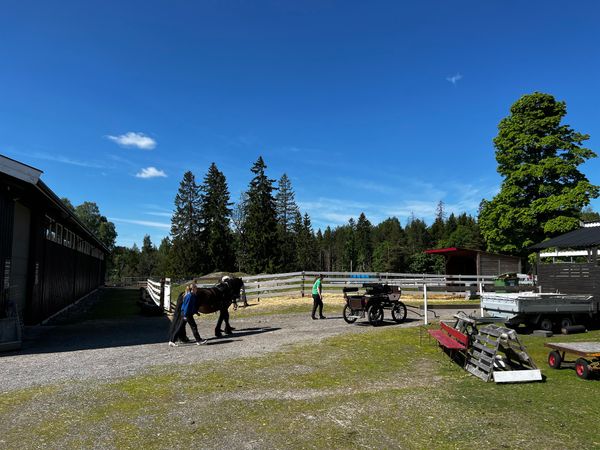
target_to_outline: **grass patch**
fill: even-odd
[[[548,350],[542,346],[548,339],[523,335],[523,342],[547,378],[545,383],[502,385],[482,382],[455,365],[416,329],[394,327],[332,337],[314,345],[298,345],[270,355],[194,365],[158,367],[145,374],[110,383],[77,385],[77,389],[48,388],[3,394],[0,398],[0,442],[8,448],[39,446],[41,435],[44,445],[54,448],[78,448],[84,446],[131,448],[197,447],[306,448],[463,448],[469,446],[491,448],[596,448],[600,446],[597,429],[599,419],[600,381],[580,381],[571,370],[550,370],[545,363]],[[563,336],[551,339],[557,341],[600,340],[600,330],[583,335]]]

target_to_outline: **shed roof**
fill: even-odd
[[[497,254],[483,251],[483,250],[468,249],[455,247],[450,247],[446,248],[425,250],[424,252],[428,254],[436,254],[444,256],[469,256],[474,257],[478,254],[484,254],[503,257],[506,258],[513,258],[518,259],[520,258],[515,256],[509,255]]]
[[[600,226],[587,226],[564,234],[531,246],[530,249],[535,250],[543,249],[552,247],[561,248],[590,248],[600,246]]]

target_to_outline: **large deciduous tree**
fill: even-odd
[[[512,105],[509,116],[501,120],[494,143],[496,149],[497,171],[503,178],[501,190],[492,200],[483,202],[479,220],[481,231],[487,243],[488,250],[523,255],[527,254],[527,247],[546,238],[572,230],[578,226],[580,211],[589,203],[590,199],[598,196],[598,186],[591,184],[578,168],[585,161],[596,156],[595,152],[581,145],[590,137],[573,130],[570,125],[560,124],[567,112],[565,102],[558,101],[551,95],[536,92],[522,97]]]

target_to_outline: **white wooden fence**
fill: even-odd
[[[311,296],[312,283],[319,274],[323,274],[323,290],[328,293],[332,292],[341,293],[344,287],[360,287],[363,283],[380,282],[398,286],[406,293],[422,293],[426,285],[429,294],[439,294],[463,296],[482,291],[493,291],[495,276],[455,275],[411,274],[404,273],[348,272],[317,272],[308,271],[277,274],[261,275],[243,277],[247,299],[257,299],[280,296]],[[522,289],[531,289],[534,283],[524,275],[519,275],[519,284]]]
[[[171,281],[168,277],[162,280],[157,282],[147,278],[145,288],[153,302],[164,310],[169,312],[171,305],[170,299],[171,297]]]

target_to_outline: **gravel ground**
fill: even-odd
[[[26,337],[22,351],[0,355],[0,367],[1,391],[6,392],[17,389],[75,381],[92,380],[100,382],[139,374],[154,366],[181,364],[191,364],[224,359],[254,356],[279,350],[286,345],[318,340],[343,333],[358,333],[373,329],[365,320],[351,325],[346,324],[340,314],[330,314],[326,320],[311,320],[307,314],[293,314],[269,315],[234,319],[231,325],[237,328],[233,336],[220,339],[210,338],[207,345],[184,344],[176,348],[167,346],[166,336],[170,323],[167,317],[138,317],[126,320],[86,321],[74,325],[33,327],[26,331]],[[387,326],[403,327],[416,326],[423,322],[409,310],[408,321],[399,325],[386,321]],[[198,321],[200,333],[205,337],[210,337],[217,316],[214,321]],[[436,313],[443,318],[450,318],[457,310],[441,309]]]

